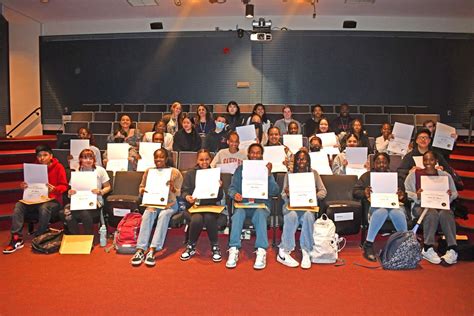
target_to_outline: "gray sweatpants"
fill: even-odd
[[[427,245],[435,245],[435,235],[437,231],[439,224],[446,238],[447,246],[452,246],[457,245],[456,238],[456,226],[454,218],[454,214],[452,210],[447,210],[429,209],[424,218],[422,223],[423,227],[424,243]],[[416,219],[420,216],[424,209],[419,206],[415,206],[413,209],[413,213]]]

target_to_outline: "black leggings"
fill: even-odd
[[[188,222],[188,234],[189,232],[188,244],[195,245],[199,237],[203,227],[206,227],[208,236],[210,241],[211,245],[218,245],[218,224],[222,226],[225,225],[226,216],[222,214],[210,213],[194,213],[192,214],[187,211],[184,214],[186,219]]]
[[[78,223],[82,222],[84,230],[84,235],[94,235],[93,230],[93,224],[94,220],[99,218],[100,214],[99,210],[78,210],[72,211],[70,216],[64,216],[64,209],[60,213],[60,217],[62,221],[66,223],[68,228],[69,233],[73,235],[80,235]]]

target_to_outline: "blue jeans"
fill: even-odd
[[[301,224],[300,243],[300,247],[304,250],[310,252],[313,248],[313,234],[315,218],[314,214],[312,212],[304,211],[289,211],[287,208],[287,203],[283,207],[282,211],[284,215],[283,218],[283,230],[279,247],[283,249],[288,252],[294,251],[295,247],[295,234],[299,225]]]
[[[154,247],[158,251],[162,249],[163,247],[167,232],[170,219],[178,210],[178,204],[176,203],[169,208],[162,210],[150,207],[146,209],[143,215],[138,239],[137,244],[137,249],[147,250],[149,241],[155,219],[158,218],[152,240],[151,239],[150,247]]]
[[[391,220],[394,226],[397,231],[406,231],[407,229],[406,214],[402,208],[384,209],[386,208],[376,208],[370,207],[369,213],[371,214],[369,224],[366,240],[373,243],[378,232],[388,218]]]
[[[231,232],[230,236],[229,247],[234,247],[241,248],[241,240],[240,238],[244,223],[246,217],[250,217],[255,228],[256,233],[256,237],[255,248],[259,248],[268,249],[267,223],[267,219],[270,213],[267,209],[251,209],[235,208],[232,217],[232,221]]]

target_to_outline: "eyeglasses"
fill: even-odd
[[[427,136],[420,136],[418,137],[417,138],[417,139],[422,140],[428,140],[431,138]]]

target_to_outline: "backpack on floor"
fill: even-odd
[[[113,245],[118,253],[125,254],[132,254],[136,252],[136,248],[142,219],[142,215],[136,212],[132,212],[125,215],[119,223],[116,231],[114,237],[114,241]]]
[[[313,248],[310,254],[312,263],[323,263],[330,264],[338,262],[338,252],[342,250],[345,245],[345,238],[340,238],[336,232],[336,227],[333,221],[328,218],[326,214],[323,214],[320,218],[315,221],[314,226],[313,238],[314,242]],[[339,247],[341,242],[344,242],[343,246]]]
[[[397,232],[391,235],[380,253],[380,259],[382,267],[389,270],[398,270],[415,269],[418,265],[422,258],[420,244],[417,239],[415,234],[411,230],[406,232]]]
[[[44,254],[50,254],[58,252],[60,248],[62,240],[63,234],[63,230],[50,229],[48,231],[36,237],[32,241],[32,249],[35,253]]]

